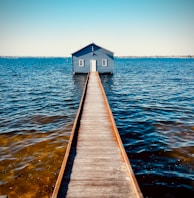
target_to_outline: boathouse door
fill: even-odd
[[[90,71],[92,72],[96,72],[96,60],[90,60]]]

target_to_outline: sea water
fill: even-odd
[[[120,134],[129,159],[144,197],[194,197],[194,59],[190,58],[115,58],[114,75],[101,75],[101,79]],[[0,177],[0,195],[6,194],[10,197],[50,197],[52,193],[64,155],[85,82],[86,75],[72,75],[71,58],[19,58],[15,57],[9,58],[0,58]]]

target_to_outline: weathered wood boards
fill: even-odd
[[[53,193],[53,197],[110,197],[129,197],[133,198],[142,197],[142,195],[139,188],[124,149],[119,135],[109,106],[97,71],[90,74],[88,84],[84,90],[88,90],[83,98],[83,104],[80,108],[80,116],[77,115],[77,126],[71,141],[71,148],[66,152],[70,152],[66,157],[65,162],[62,166],[63,171],[60,172],[57,184]]]

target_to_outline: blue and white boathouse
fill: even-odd
[[[77,73],[83,73],[94,72],[96,71],[100,73],[113,73],[114,60],[114,56],[113,52],[110,51],[95,44],[96,43],[92,43],[73,53],[72,54],[72,69],[74,74]]]

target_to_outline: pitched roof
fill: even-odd
[[[90,44],[78,50],[71,54],[74,55],[79,52],[85,49],[86,48],[90,47],[91,46],[97,46],[95,47],[100,48],[108,52],[108,53],[115,54],[109,50],[106,49],[97,45],[94,43],[90,43]]]

